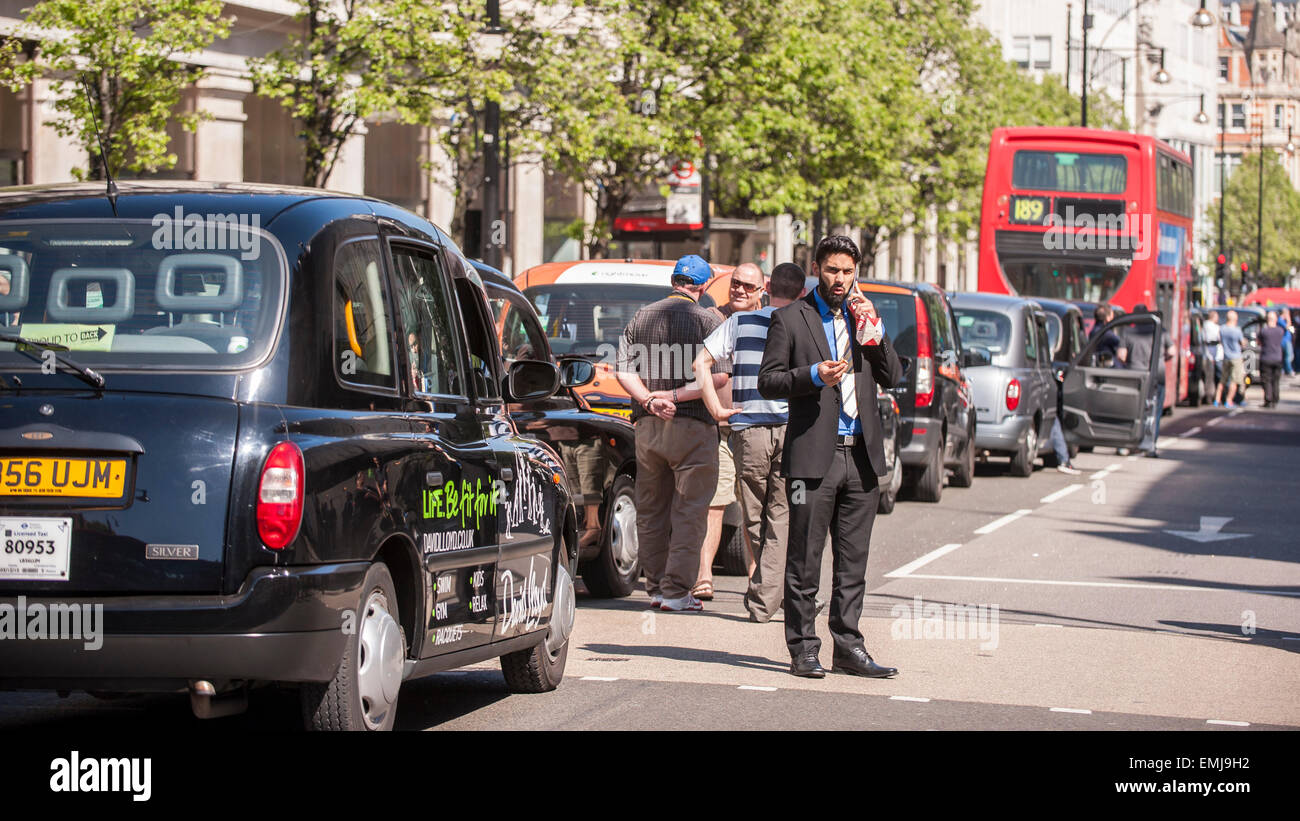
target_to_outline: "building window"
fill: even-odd
[[[1284,106],[1280,104],[1274,104],[1273,128],[1280,129],[1284,127]]]
[[[1224,130],[1225,126],[1225,103],[1219,103],[1217,107],[1217,126],[1220,131]]]
[[[1027,36],[1013,36],[1012,59],[1020,68],[1030,68],[1030,57],[1031,39]]]
[[[1232,106],[1232,129],[1245,130],[1246,124],[1245,107],[1243,103],[1234,103]]]
[[[1052,38],[1049,36],[1035,36],[1033,40],[1032,52],[1033,66],[1036,69],[1050,69],[1052,60]]]
[[[1230,57],[1226,56],[1219,56],[1219,79],[1222,81],[1229,81],[1230,77]]]

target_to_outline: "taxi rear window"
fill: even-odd
[[[252,365],[265,356],[278,326],[286,267],[280,244],[249,215],[162,215],[150,220],[0,221],[0,334],[65,348],[80,362],[107,368],[231,369]],[[0,340],[0,363],[10,367],[41,363],[30,346]]]

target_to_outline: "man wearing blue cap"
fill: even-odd
[[[697,389],[684,390],[694,377],[692,365],[705,339],[721,321],[697,303],[713,273],[708,263],[696,254],[679,258],[671,277],[672,294],[640,309],[625,328],[618,352],[618,381],[632,398],[632,420],[635,427],[637,527],[639,553],[653,607],[670,612],[702,610],[702,603],[690,593],[697,575],[708,510],[718,482],[718,430]]]

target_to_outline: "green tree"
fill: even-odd
[[[202,77],[202,67],[180,61],[183,55],[196,53],[229,34],[230,21],[220,17],[222,3],[217,0],[46,0],[25,11],[24,29],[20,36],[35,44],[27,60],[19,42],[12,40],[0,45],[0,82],[16,90],[43,76],[53,76],[56,118],[50,123],[60,135],[75,139],[93,159],[88,170],[72,169],[73,176],[103,179],[104,167],[99,160],[101,135],[108,167],[116,174],[123,168],[145,172],[174,167],[177,157],[168,151],[167,123],[173,120],[192,132],[202,114],[175,114],[182,89]]]
[[[285,46],[249,64],[257,94],[279,101],[299,123],[305,158],[303,183],[313,187],[324,187],[346,141],[366,119],[384,114],[406,124],[428,124],[457,94],[457,86],[483,47],[483,3],[479,0],[442,4],[411,0],[296,0],[302,31],[290,36]]]
[[[739,73],[733,68],[746,49],[750,31],[766,29],[776,4],[747,0],[594,0],[582,7],[581,23],[570,28],[553,43],[561,70],[549,77],[556,81],[531,92],[545,130],[541,148],[548,166],[580,184],[598,205],[595,222],[581,226],[582,240],[594,257],[605,255],[615,221],[631,198],[663,178],[680,158],[700,162],[707,150],[704,132],[710,106],[724,104]]]
[[[1257,259],[1257,242],[1260,237],[1259,228],[1260,156],[1258,152],[1245,154],[1226,182],[1223,229],[1226,254],[1234,270],[1239,272],[1241,262],[1248,262],[1260,287],[1283,285],[1291,271],[1300,268],[1300,195],[1293,186],[1276,153],[1270,150],[1265,156],[1263,186],[1262,262]],[[1207,206],[1206,217],[1209,224],[1217,225],[1219,217],[1217,201]]]

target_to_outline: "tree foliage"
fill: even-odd
[[[1259,229],[1260,153],[1248,153],[1227,179],[1225,188],[1223,228],[1225,252],[1235,271],[1240,271],[1241,262],[1248,262],[1260,287],[1285,285],[1291,271],[1300,268],[1300,195],[1293,186],[1276,153],[1271,151],[1265,155],[1263,185],[1262,262],[1257,259],[1257,241],[1260,237]],[[1219,216],[1217,200],[1206,209],[1207,223],[1218,226]]]
[[[177,157],[168,151],[167,125],[171,120],[193,131],[201,114],[176,112],[182,89],[202,77],[203,67],[179,59],[198,52],[229,33],[230,21],[220,18],[222,3],[217,0],[46,0],[27,10],[22,37],[34,44],[30,60],[24,59],[20,43],[12,40],[0,47],[0,82],[16,90],[44,75],[52,76],[56,116],[51,124],[61,136],[74,138],[92,158],[89,170],[72,169],[73,176],[103,179],[104,168],[100,160],[100,135],[109,168],[116,174],[123,168],[147,172],[174,167]]]
[[[428,124],[449,99],[454,99],[476,56],[482,50],[483,4],[480,0],[441,4],[414,0],[296,0],[302,31],[290,36],[285,46],[249,64],[257,94],[279,101],[299,123],[305,158],[304,185],[324,187],[345,143],[365,120],[383,114],[408,124]]]

